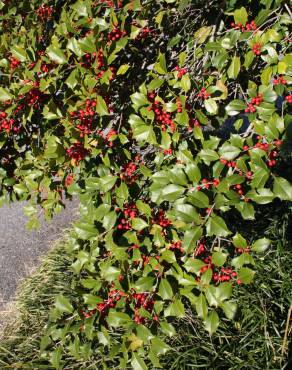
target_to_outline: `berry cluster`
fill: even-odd
[[[167,127],[169,127],[171,132],[174,132],[176,127],[174,122],[171,118],[171,116],[168,112],[164,111],[161,103],[157,100],[155,100],[149,110],[153,110],[155,115],[155,120],[159,123],[161,124],[162,131],[166,131]]]
[[[189,121],[188,131],[191,132],[192,132],[194,127],[201,127],[201,126],[198,120],[193,118],[192,117]]]
[[[112,138],[117,135],[117,133],[114,129],[110,129],[108,133],[106,134],[105,139],[107,141],[107,145],[110,147],[114,146],[113,145],[113,140]]]
[[[241,184],[235,184],[234,186],[233,184],[233,189],[240,195],[242,196],[244,193],[243,189]]]
[[[263,99],[263,95],[262,94],[258,94],[257,96],[252,98],[250,103],[248,103],[246,109],[245,107],[245,112],[248,113],[252,113],[256,112],[256,107],[254,106],[258,106],[262,103]]]
[[[145,39],[151,35],[152,33],[153,35],[153,31],[151,31],[151,29],[147,27],[142,27],[138,35],[135,40],[139,41],[143,39]]]
[[[91,310],[87,312],[82,311],[81,314],[82,314],[84,318],[89,318],[94,315],[98,310],[102,316],[106,316],[110,308],[114,308],[119,300],[123,297],[127,297],[125,293],[119,290],[113,289],[108,292],[108,298],[106,299],[102,302],[97,304],[95,309]]]
[[[53,67],[54,69],[54,65],[52,64],[47,64],[45,63],[41,65],[41,71],[44,73],[48,73]]]
[[[220,181],[219,179],[209,180],[205,178],[204,177],[201,181],[201,185],[200,183],[196,188],[196,190],[201,191],[199,190],[205,189],[209,189],[211,185],[212,186],[218,187],[217,186],[219,185]]]
[[[275,158],[277,157],[278,153],[274,150],[272,151],[271,151],[269,155],[269,159],[267,163],[268,166],[270,167],[274,167],[276,164],[277,163]]]
[[[182,111],[182,104],[179,98],[177,98],[176,101],[177,109],[177,113],[181,113]]]
[[[81,66],[88,69],[89,68],[90,68],[95,61],[97,56],[97,53],[95,52],[91,54],[90,53],[86,53],[86,54],[82,56],[82,61],[80,63]]]
[[[163,152],[164,155],[172,155],[173,151],[170,147],[169,149],[164,149]]]
[[[198,256],[204,253],[205,253],[205,244],[203,242],[199,242],[194,253],[195,256]]]
[[[124,207],[122,218],[120,220],[117,227],[120,230],[129,230],[131,229],[130,220],[136,217],[138,213],[137,207],[134,203],[132,204],[126,204]],[[120,212],[121,210],[118,208],[116,208],[116,212]]]
[[[165,213],[163,210],[159,210],[157,214],[151,222],[154,224],[157,224],[161,226],[162,228],[166,228],[170,226],[171,225],[171,221],[166,218]]]
[[[74,180],[74,175],[72,174],[68,174],[65,179],[64,183],[66,187],[67,187],[73,184]]]
[[[224,268],[223,266],[220,270],[220,271],[214,273],[212,278],[215,283],[220,282],[227,282],[231,280],[232,278],[236,278],[237,277],[237,273],[230,267]],[[237,283],[240,284],[240,280],[237,280]]]
[[[176,72],[177,70],[177,77],[180,78],[185,74],[187,73],[187,68],[185,67],[181,69],[179,66],[176,66],[175,69]]]
[[[185,252],[183,247],[182,246],[182,242],[180,241],[176,241],[178,242],[174,242],[170,245],[169,249],[173,251],[177,250],[178,251],[182,253],[184,253]]]
[[[26,102],[28,106],[32,106],[37,109],[44,98],[44,97],[43,93],[37,88],[34,88],[28,92],[25,97]]]
[[[14,133],[18,133],[20,130],[20,126],[16,126],[15,124],[15,120],[10,118],[11,119],[7,118],[7,116],[6,112],[4,112],[0,111],[0,132],[2,131],[6,131],[6,133],[10,133],[12,130]]]
[[[212,269],[212,279],[214,283],[227,282],[231,280],[233,278],[234,280],[237,276],[237,273],[230,267],[217,267],[213,264],[211,255],[207,255],[209,254],[204,247],[204,244],[200,244],[202,252],[199,254],[203,254],[206,256],[203,256],[202,261],[206,264],[200,268],[200,275],[204,274],[208,269]],[[197,277],[197,281],[200,281],[200,277]],[[239,284],[241,283],[238,279],[237,282]]]
[[[155,302],[149,293],[144,292],[142,293],[134,293],[132,294],[132,298],[134,301],[134,322],[137,324],[145,324],[145,317],[140,316],[140,308],[142,308],[147,311],[147,312],[152,313],[154,305]],[[158,318],[155,314],[152,318],[157,322]]]
[[[53,7],[51,6],[41,5],[37,10],[37,15],[43,20],[51,17],[53,13]]]
[[[210,94],[206,92],[206,88],[203,87],[198,94],[198,97],[203,99],[204,100],[208,99],[210,96]]]
[[[273,80],[273,84],[276,85],[283,84],[284,86],[287,82],[282,75],[277,76],[279,77],[275,76]]]
[[[256,55],[259,56],[261,53],[261,49],[262,47],[260,43],[255,43],[252,48],[252,52]]]
[[[220,157],[220,162],[230,168],[230,167],[237,168],[237,165],[235,161],[229,161],[225,159],[221,158]]]
[[[245,109],[245,113],[255,113],[256,111],[256,109],[252,103],[248,103],[246,108]]]
[[[78,141],[72,145],[71,146],[71,147],[66,150],[67,155],[73,160],[76,165],[82,160],[89,154],[89,150],[85,149],[82,143]]]
[[[108,40],[111,41],[117,41],[122,37],[127,34],[125,33],[127,32],[123,31],[116,26],[115,26],[112,31],[108,34]]]
[[[94,117],[96,113],[95,109],[96,105],[96,101],[94,100],[87,99],[86,101],[86,105],[85,109],[81,109],[77,111],[71,112],[69,113],[71,118],[75,120],[76,127],[80,130],[80,137],[84,137],[85,134],[89,134],[91,133],[93,128],[92,128]]]
[[[292,94],[290,94],[285,97],[285,101],[290,104],[291,102],[292,104]]]
[[[120,176],[121,180],[125,180],[128,184],[131,184],[135,182],[138,178],[138,176],[134,174],[137,170],[138,166],[134,162],[130,162],[128,163],[123,165],[122,168],[122,173]]]
[[[250,247],[245,247],[247,248],[237,248],[235,249],[237,253],[241,254],[244,253],[250,253],[251,250]]]
[[[246,25],[244,26],[240,23],[235,24],[233,21],[231,24],[231,26],[232,28],[240,30],[242,32],[256,31],[257,29],[257,27],[254,20],[253,19],[250,23],[246,23]]]
[[[10,60],[10,68],[12,71],[18,67],[21,63],[17,58],[12,57]]]

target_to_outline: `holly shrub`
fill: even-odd
[[[287,2],[279,0],[244,1],[238,0],[215,1],[175,0],[156,1],[64,0],[1,0],[0,86],[0,189],[1,201],[26,200],[25,213],[30,217],[29,228],[38,226],[39,205],[47,219],[63,209],[65,198],[80,197],[80,221],[74,224],[71,243],[75,259],[72,268],[76,276],[73,296],[57,295],[40,349],[44,363],[55,368],[71,368],[68,358],[88,360],[100,355],[100,366],[121,369],[159,368],[159,356],[168,351],[167,337],[175,335],[174,319],[185,317],[186,307],[195,310],[210,334],[216,331],[221,319],[231,321],[236,312],[237,303],[232,297],[239,284],[251,284],[256,271],[256,262],[271,245],[266,237],[255,240],[239,232],[241,220],[256,220],[262,207],[277,198],[283,201],[292,201],[292,180],[287,169],[291,155],[292,123],[288,110],[291,103],[291,54],[289,54],[291,13]]]

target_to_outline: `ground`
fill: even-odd
[[[29,274],[32,270],[39,262],[41,256],[45,254],[55,240],[59,238],[62,234],[62,230],[69,227],[77,212],[77,202],[68,202],[65,210],[59,215],[55,216],[51,222],[47,222],[41,218],[41,229],[31,232],[26,230],[26,226],[27,219],[23,212],[23,203],[15,203],[9,206],[3,206],[0,210],[0,309],[5,311],[4,307],[6,303],[10,301],[14,295],[20,280]]]

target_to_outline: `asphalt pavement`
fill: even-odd
[[[78,205],[76,201],[68,202],[61,214],[57,215],[50,221],[46,221],[40,217],[41,225],[40,230],[27,231],[26,228],[27,219],[22,210],[24,203],[14,203],[9,206],[4,206],[0,208],[0,310],[3,309],[4,305],[12,299],[20,280],[27,276],[40,261],[40,257],[44,255],[55,241],[62,235],[62,232],[71,225],[73,220],[77,217]]]

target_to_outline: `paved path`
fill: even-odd
[[[61,236],[62,230],[70,226],[71,222],[77,214],[77,201],[69,202],[65,210],[60,214],[54,217],[52,221],[41,220],[41,228],[36,231],[28,232],[25,227],[27,219],[23,214],[22,208],[25,203],[15,203],[10,206],[4,206],[0,208],[0,310],[14,295],[18,283],[23,277],[27,276],[33,267],[38,264],[39,257],[46,253],[53,241]]]

